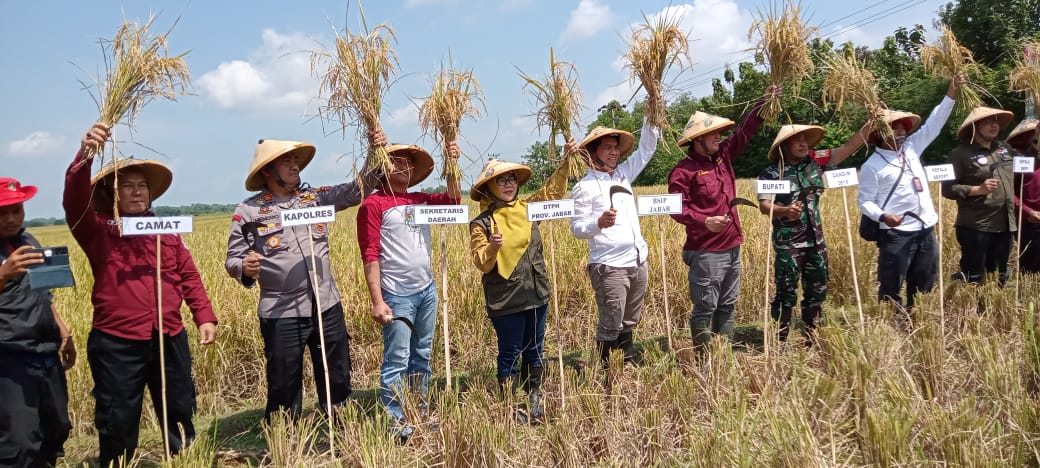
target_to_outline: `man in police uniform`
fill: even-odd
[[[302,407],[303,348],[309,348],[315,376],[320,382],[324,373],[316,313],[321,313],[332,406],[342,404],[351,393],[349,339],[338,292],[331,273],[329,253],[329,226],[323,223],[310,226],[281,226],[280,211],[333,204],[337,211],[360,204],[364,192],[375,186],[375,179],[314,188],[301,183],[300,173],[316,154],[314,144],[293,141],[259,140],[245,184],[247,191],[256,192],[239,205],[232,218],[225,266],[229,274],[248,288],[260,284],[260,296],[258,310],[261,331],[265,344],[266,370],[268,391],[265,417],[284,409],[294,419],[299,418]],[[380,130],[369,135],[370,144],[384,146],[387,140]],[[318,384],[319,408],[326,408],[325,386]],[[316,273],[311,267],[312,244],[316,263]],[[318,285],[311,284],[315,275]]]
[[[971,283],[981,283],[985,274],[997,272],[1000,286],[1005,284],[1008,277],[1007,267],[1016,226],[1013,162],[1014,150],[996,137],[1011,121],[1014,115],[1008,111],[986,107],[974,108],[957,131],[961,143],[951,153],[949,159],[953,165],[956,179],[942,183],[942,196],[956,201],[959,208],[955,225],[957,240],[961,247],[960,271],[953,277]]]
[[[16,179],[0,178],[0,288],[0,396],[0,467],[54,466],[71,429],[67,408],[67,385],[64,371],[75,363],[76,351],[69,331],[54,309],[49,291],[31,288],[26,273],[29,266],[43,262],[41,253],[28,253],[29,248],[40,247],[36,239],[22,228],[25,215],[23,203],[38,193],[35,186],[22,186]]]

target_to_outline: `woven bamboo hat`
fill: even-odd
[[[776,162],[778,157],[780,146],[787,140],[799,134],[804,134],[807,142],[810,149],[816,146],[825,137],[825,128],[815,125],[783,125],[773,142],[768,153],[768,160]]]
[[[619,141],[619,148],[621,156],[623,157],[629,154],[634,146],[634,136],[629,132],[622,130],[601,126],[597,126],[591,130],[588,134],[582,141],[580,145],[580,149],[587,149],[587,145],[601,138],[611,136],[617,137]]]
[[[392,157],[395,155],[411,155],[413,158],[413,167],[409,182],[409,188],[420,183],[424,180],[432,173],[434,166],[434,162],[431,156],[424,150],[420,147],[414,145],[398,144],[393,144],[386,147],[388,154]]]
[[[490,182],[500,175],[510,172],[515,172],[517,180],[517,187],[521,187],[530,179],[532,172],[528,166],[520,164],[496,159],[492,158],[485,164],[480,173],[479,177],[470,190],[470,197],[475,201],[479,202],[490,197],[491,193],[484,187]]]
[[[973,109],[965,119],[959,128],[957,134],[959,139],[963,141],[970,141],[974,135],[976,122],[996,115],[1001,129],[1005,127],[1012,121],[1014,114],[1009,111],[981,106]]]
[[[113,183],[116,170],[121,172],[132,167],[141,172],[145,177],[149,190],[150,202],[156,200],[168,189],[172,182],[172,171],[162,163],[152,160],[129,158],[121,158],[107,164],[92,178],[91,183],[95,187],[99,185],[109,190],[95,190],[97,201],[94,205],[103,209],[111,206],[112,202],[110,193],[114,188]]]
[[[282,140],[260,139],[257,145],[250,165],[248,174],[245,180],[245,186],[247,191],[253,192],[262,190],[265,185],[264,177],[260,172],[264,167],[278,158],[286,154],[295,154],[300,172],[304,169],[314,157],[316,150],[314,145],[306,142]]]
[[[882,116],[883,121],[887,123],[891,126],[898,122],[902,122],[908,135],[917,129],[921,121],[921,116],[910,112],[885,109]],[[868,138],[868,142],[875,145],[881,141],[876,131],[872,131]]]
[[[1014,148],[1020,150],[1028,148],[1032,141],[1039,121],[1035,118],[1025,118],[1007,135],[1006,142]]]
[[[695,139],[700,136],[716,131],[724,131],[731,128],[736,124],[732,120],[698,111],[696,111],[689,119],[680,138],[677,143],[679,147],[688,145]]]

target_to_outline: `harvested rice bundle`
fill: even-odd
[[[925,44],[919,49],[921,65],[934,76],[948,80],[954,79],[957,75],[961,75],[969,79],[962,84],[957,104],[963,111],[968,111],[983,104],[979,95],[986,92],[981,86],[970,81],[971,76],[979,74],[979,68],[973,58],[972,52],[959,44],[953,32],[948,27],[943,26],[937,44]]]
[[[814,65],[809,53],[808,42],[818,32],[817,28],[808,26],[802,21],[800,5],[787,2],[782,12],[778,12],[773,4],[768,13],[753,23],[748,34],[749,40],[759,35],[759,43],[754,49],[757,62],[769,65],[770,84],[779,86],[789,82],[796,97],[800,87],[800,83],[814,71]],[[780,96],[774,94],[769,97],[762,110],[762,116],[768,121],[774,121],[782,110]]]
[[[650,124],[662,129],[668,127],[667,109],[662,96],[662,79],[669,67],[676,63],[682,64],[682,57],[688,57],[689,51],[688,37],[678,28],[680,17],[661,14],[654,23],[644,16],[645,21],[633,31],[628,53],[626,55],[627,67],[631,69],[631,77],[638,77],[647,94],[644,110],[644,114]]]
[[[835,54],[825,60],[827,73],[824,83],[824,105],[832,101],[835,105],[835,110],[840,110],[846,101],[853,102],[863,106],[867,111],[867,121],[882,139],[887,139],[893,136],[891,126],[884,119],[884,111],[886,107],[879,97],[877,78],[851,55]]]
[[[325,49],[313,51],[311,57],[311,71],[319,80],[319,100],[324,96],[325,102],[319,108],[319,114],[329,120],[337,120],[343,132],[348,126],[359,122],[366,134],[381,129],[379,117],[383,99],[390,87],[391,78],[396,75],[398,64],[397,56],[391,45],[397,41],[392,28],[386,24],[380,24],[369,30],[362,11],[362,34],[356,34],[350,30],[336,31],[335,48],[331,51]],[[385,147],[369,145],[366,165],[369,171],[379,171],[385,175],[393,171],[393,163]]]
[[[432,80],[431,93],[419,108],[419,126],[425,134],[433,134],[435,140],[442,148],[446,143],[458,140],[459,126],[462,119],[467,117],[474,120],[487,110],[481,88],[471,71],[457,71],[450,63],[448,69],[442,68]],[[445,157],[442,178],[446,180],[460,180],[461,170],[457,159]]]
[[[1040,41],[1034,40],[1023,43],[1023,52],[1021,58],[1017,59],[1015,68],[1009,73],[1009,90],[1015,92],[1023,92],[1033,99],[1033,103],[1040,104]]]
[[[550,161],[557,161],[556,134],[562,135],[565,141],[571,140],[572,126],[578,125],[577,119],[581,106],[581,93],[577,83],[577,72],[573,65],[567,62],[555,62],[553,50],[550,48],[550,74],[546,77],[544,83],[518,70],[525,83],[522,91],[532,93],[539,105],[535,113],[536,121],[540,128],[547,127],[550,131],[548,148]],[[590,161],[590,156],[586,150],[582,149],[567,158],[570,174],[578,175],[584,172]]]

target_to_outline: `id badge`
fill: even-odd
[[[914,177],[912,180],[913,187],[915,191],[919,193],[924,191],[922,190],[924,190],[923,184],[919,177]]]

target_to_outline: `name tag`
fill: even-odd
[[[574,203],[572,199],[557,200],[541,202],[531,202],[527,204],[527,215],[530,222],[566,218],[570,218],[574,216]]]
[[[335,223],[335,207],[330,205],[321,206],[281,211],[280,213],[282,226],[293,226],[323,223]]]
[[[858,176],[856,170],[853,168],[846,168],[848,169],[843,169],[828,171],[824,173],[827,188],[838,188],[858,185]]]
[[[638,197],[638,215],[644,215],[681,214],[682,210],[681,198],[681,194],[663,194],[661,195],[647,195]]]
[[[1014,173],[1032,173],[1034,170],[1034,166],[1035,160],[1033,157],[1021,156],[1015,156],[1014,159]]]
[[[174,217],[122,217],[121,219],[123,236],[144,235],[173,234],[192,232],[193,228],[193,218],[189,216],[178,216]]]
[[[441,205],[439,206],[416,206],[414,209],[414,224],[419,225],[448,224],[465,224],[469,222],[469,205]]]
[[[756,180],[756,187],[757,193],[770,194],[786,194],[791,192],[790,187],[790,181],[786,180]]]
[[[929,182],[934,182],[950,180],[954,180],[955,176],[954,169],[952,164],[941,164],[937,165],[925,166],[926,177]]]

